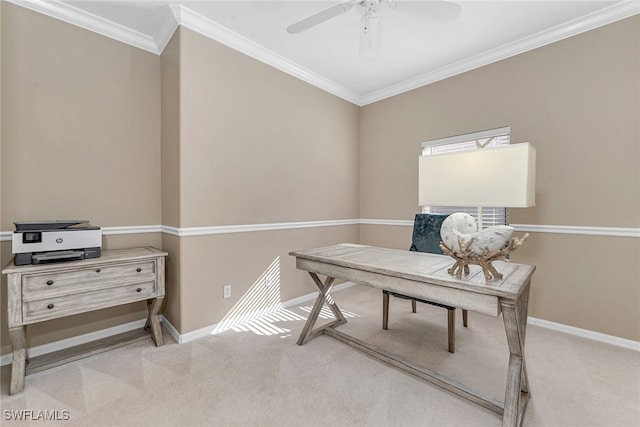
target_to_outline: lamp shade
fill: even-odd
[[[442,154],[423,156],[419,157],[419,205],[424,206],[472,206],[495,207],[529,207],[535,205],[535,168],[536,150],[530,143],[519,143],[505,146]]]

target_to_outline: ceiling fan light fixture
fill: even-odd
[[[350,11],[355,6],[361,7],[358,10],[361,15],[360,34],[360,57],[373,57],[380,46],[381,21],[385,21],[383,9],[385,3],[394,13],[395,11],[422,16],[427,16],[433,19],[443,18],[454,19],[460,12],[460,5],[444,0],[414,1],[404,0],[345,0],[330,7],[315,13],[287,27],[287,33],[296,34]]]
[[[363,8],[363,15],[362,22],[363,20],[363,25],[362,29],[365,34],[369,32],[371,26],[370,24],[372,19],[378,19],[379,14],[377,8],[381,1],[382,0],[367,0],[359,3]]]

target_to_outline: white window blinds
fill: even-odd
[[[495,147],[510,144],[510,127],[504,127],[502,128],[494,129],[428,141],[422,142],[422,155],[430,155],[480,149],[487,147]],[[478,220],[478,211],[482,213],[482,222],[483,227],[488,227],[496,225],[507,225],[509,222],[509,212],[508,208],[496,207],[482,207],[482,210],[475,207],[445,206],[425,206],[421,209],[426,213],[451,214],[457,212],[464,212],[469,214]]]

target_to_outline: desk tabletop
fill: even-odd
[[[296,258],[381,274],[395,277],[504,298],[517,299],[529,283],[535,270],[535,266],[506,262],[493,262],[496,269],[503,274],[503,278],[486,283],[480,266],[470,265],[470,273],[458,279],[447,272],[454,262],[449,256],[345,243],[336,245],[290,252]]]

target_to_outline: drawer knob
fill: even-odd
[[[96,269],[95,271],[96,273],[100,273],[101,271],[101,269]]]
[[[136,290],[137,292],[141,292],[143,290],[141,288],[137,288]]]
[[[54,308],[54,304],[50,303],[52,304],[48,304],[47,307],[48,309],[52,309]]]
[[[51,284],[52,286],[54,282],[53,281],[53,280],[49,280],[45,283],[50,286]]]
[[[136,270],[137,272],[141,272],[142,270],[139,266]]]

